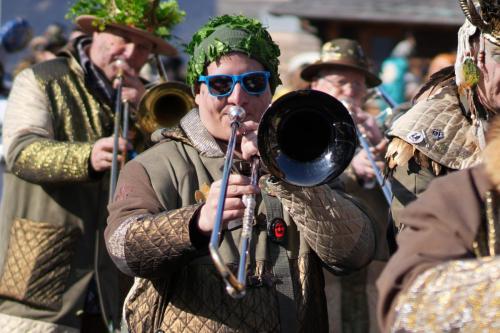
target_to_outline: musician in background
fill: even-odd
[[[182,17],[174,1],[166,7],[151,7],[148,1],[124,1],[124,8],[112,8],[114,1],[103,2],[83,0],[76,3],[69,12],[76,22],[89,36],[75,39],[73,44],[58,57],[22,71],[15,80],[8,103],[3,130],[3,140],[7,169],[4,180],[4,193],[0,216],[0,327],[2,331],[24,331],[105,332],[119,327],[122,296],[119,289],[119,273],[109,259],[104,247],[103,232],[107,217],[108,183],[107,172],[110,168],[112,156],[113,108],[115,90],[112,83],[118,72],[115,60],[122,59],[124,76],[123,97],[134,105],[144,92],[144,87],[137,74],[151,53],[175,54],[175,49],[163,39],[166,31]],[[120,11],[131,12],[128,6],[143,6],[142,14],[120,15]],[[125,141],[120,141],[120,150],[125,149]],[[164,17],[165,21],[158,22],[157,16]]]
[[[245,17],[224,15],[212,19],[195,34],[187,49],[190,55],[187,80],[193,89],[198,107],[189,112],[176,128],[159,130],[156,134],[160,142],[125,165],[120,174],[115,200],[109,207],[110,213],[106,235],[108,250],[117,265],[123,272],[137,277],[125,304],[124,313],[129,331],[191,332],[194,328],[201,332],[328,332],[322,264],[341,274],[360,268],[370,262],[374,249],[374,236],[371,223],[366,214],[340,192],[325,185],[308,188],[295,187],[264,176],[257,187],[250,185],[248,174],[249,159],[257,153],[256,134],[259,119],[268,106],[279,82],[278,65],[279,48],[259,21]],[[256,218],[250,250],[246,296],[234,300],[227,293],[223,282],[207,252],[209,239],[215,220],[225,153],[231,130],[228,112],[233,105],[246,109],[247,115],[239,131],[233,174],[229,175],[229,183],[223,216],[224,229],[219,251],[227,264],[237,264],[239,259],[238,246],[244,209],[242,194],[255,194],[257,198]]]
[[[366,268],[346,276],[338,277],[330,274],[326,275],[326,291],[330,322],[334,325],[334,330],[340,332],[376,332],[378,328],[376,321],[376,296],[375,281],[389,257],[389,251],[386,240],[386,233],[388,221],[388,204],[375,178],[375,172],[367,156],[367,152],[360,148],[352,161],[350,166],[341,177],[345,185],[346,192],[353,196],[366,206],[370,216],[374,217],[377,239],[377,248],[373,262]],[[371,151],[376,160],[379,170],[383,170],[384,165],[382,161],[385,152],[386,142],[377,124],[374,116],[364,111],[363,106],[368,93],[367,89],[376,87],[381,83],[380,79],[370,71],[368,60],[358,42],[343,38],[329,41],[322,46],[320,59],[304,68],[301,73],[302,79],[311,82],[311,88],[327,93],[343,102],[349,110],[361,133],[363,133],[372,147]],[[340,307],[335,296],[340,294],[342,301]]]

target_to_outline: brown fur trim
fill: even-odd
[[[152,142],[156,143],[161,142],[166,140],[170,140],[179,141],[189,145],[193,146],[192,142],[189,139],[185,133],[180,126],[176,126],[171,128],[162,128],[155,131],[151,136]]]
[[[415,151],[414,147],[403,140],[399,138],[395,137],[391,141],[388,146],[387,151],[385,156],[387,160],[387,164],[389,169],[393,169],[399,165],[406,165],[410,159],[414,156]]]
[[[488,141],[487,146],[483,152],[485,167],[486,165],[486,170],[491,180],[496,187],[499,192],[500,190],[500,116],[496,116],[494,120],[490,123],[487,137]]]
[[[387,174],[395,169],[399,165],[403,166],[408,164],[409,160],[413,158],[417,164],[423,168],[432,168],[433,173],[437,176],[440,175],[445,168],[440,164],[432,160],[414,147],[414,146],[399,138],[395,137],[391,141],[389,145],[385,156],[388,170]]]

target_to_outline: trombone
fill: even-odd
[[[285,94],[273,103],[265,112],[261,119],[258,130],[258,146],[260,157],[252,157],[252,166],[251,183],[256,186],[261,161],[272,175],[288,183],[299,186],[314,186],[327,183],[340,175],[349,164],[357,146],[356,131],[353,121],[343,104],[328,94],[313,90],[301,90]],[[245,110],[238,105],[230,108],[231,134],[227,147],[216,217],[209,244],[210,254],[216,268],[224,280],[228,294],[235,298],[244,297],[246,290],[247,260],[254,218],[255,195],[245,195],[242,199],[246,206],[242,222],[242,231],[239,248],[240,256],[236,277],[228,267],[218,251],[222,230],[222,216],[236,141],[236,133],[245,117]]]
[[[381,171],[379,167],[377,166],[375,158],[371,151],[372,146],[369,142],[366,136],[360,129],[360,125],[356,123],[356,134],[359,142],[362,148],[365,152],[372,168],[374,171],[376,180],[382,190],[385,199],[390,207],[392,200],[392,190],[389,182],[385,181]],[[351,105],[348,100],[342,100],[342,102],[352,116]],[[352,118],[355,119],[355,117]]]
[[[181,118],[195,106],[195,102],[190,88],[186,84],[168,80],[167,74],[159,55],[155,55],[155,60],[160,78],[160,82],[155,84],[147,90],[139,102],[138,111],[138,126],[145,134],[149,136],[157,129],[163,127],[172,127],[178,124]]]
[[[121,135],[122,138],[127,139],[128,128],[129,124],[129,103],[122,100],[123,74],[123,60],[119,58],[116,62],[118,70],[117,76],[115,78],[118,82],[116,91],[115,102],[113,142],[113,149],[110,181],[108,203],[113,201],[118,175],[118,149],[120,133],[120,124],[123,120]],[[126,152],[124,152],[122,156],[122,164],[124,163]]]
[[[155,55],[155,61],[157,65],[160,76],[160,83],[155,84],[147,90],[141,98],[138,105],[137,120],[137,125],[140,131],[148,138],[156,129],[163,127],[171,127],[177,125],[181,118],[195,106],[194,98],[189,87],[182,83],[169,81],[164,67],[158,55]],[[108,203],[112,202],[116,188],[118,173],[118,145],[120,133],[120,123],[123,122],[122,126],[121,137],[127,140],[127,136],[129,125],[129,103],[126,101],[122,101],[122,95],[123,77],[122,58],[115,61],[118,68],[118,73],[115,79],[118,80],[115,102],[115,111],[113,152],[109,193]],[[126,153],[124,153],[122,163],[125,161]]]

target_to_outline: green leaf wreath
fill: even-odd
[[[205,67],[210,63],[218,59],[222,56],[235,50],[245,53],[259,61],[271,72],[270,85],[273,92],[281,82],[278,71],[280,50],[268,32],[258,20],[246,17],[242,15],[223,15],[212,19],[197,32],[194,35],[190,43],[186,46],[186,51],[191,57],[187,67],[187,84],[194,85],[197,81],[198,77],[203,74]],[[219,29],[239,30],[247,32],[247,36],[235,44],[229,41],[215,38],[211,35]]]

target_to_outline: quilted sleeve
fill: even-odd
[[[369,263],[374,255],[375,247],[375,236],[371,220],[363,211],[346,196],[326,185],[308,188],[293,186],[280,181],[274,182],[268,181],[268,191],[280,199],[284,207],[298,225],[300,230],[311,247],[317,254],[323,262],[336,271],[341,272],[357,269]]]
[[[128,275],[151,278],[167,275],[175,272],[178,267],[197,254],[206,252],[206,247],[203,238],[200,242],[192,228],[192,221],[196,218],[200,205],[192,205],[168,211],[161,204],[156,196],[146,172],[140,163],[131,160],[121,172],[114,201],[108,207],[110,214],[105,234],[108,251],[118,268]]]

